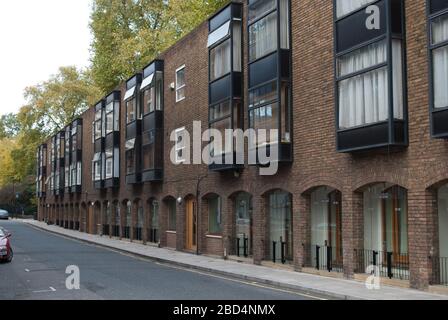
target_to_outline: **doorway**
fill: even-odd
[[[186,249],[188,250],[195,251],[197,248],[197,227],[196,206],[196,202],[192,199],[190,199],[186,201]]]

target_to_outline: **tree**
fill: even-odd
[[[25,98],[27,102],[20,110],[18,116],[18,120],[21,126],[21,132],[26,134],[33,130],[37,130],[43,134],[50,135],[56,131],[61,129],[67,124],[72,121],[97,101],[101,96],[101,92],[94,85],[90,78],[90,74],[75,67],[61,67],[56,75],[51,76],[49,80],[25,89]]]
[[[94,0],[90,26],[93,36],[93,41],[91,45],[92,57],[92,75],[96,85],[104,92],[108,92],[112,90],[120,83],[142,68],[180,38],[206,19],[215,10],[225,4],[229,0]]]
[[[16,136],[18,133],[20,129],[20,125],[17,118],[17,115],[12,113],[8,113],[10,114],[2,115],[0,118],[0,139],[8,138],[12,138]]]

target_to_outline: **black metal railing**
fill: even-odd
[[[129,239],[130,239],[130,227],[126,226],[122,228],[122,238]]]
[[[279,241],[272,241],[272,261],[273,263],[277,263],[277,252],[280,252],[280,262],[285,265],[287,261],[292,259],[289,254],[288,245],[286,241],[285,243],[281,237]]]
[[[238,257],[242,257],[241,256],[248,258],[250,254],[249,239],[246,235],[241,236],[243,237],[238,237],[235,239],[236,243],[235,242],[236,247],[235,248],[235,252]]]
[[[142,232],[142,228],[138,227],[137,227],[135,228],[134,229],[134,236],[135,240],[141,241],[143,239]]]
[[[305,256],[303,267],[314,268],[317,270],[321,270],[331,272],[336,272],[343,273],[343,259],[342,246],[341,248],[329,246],[312,245],[302,244],[304,251],[304,258]]]
[[[75,222],[74,226],[75,224],[74,229],[79,231],[80,229],[80,223],[79,222]]]
[[[60,226],[60,221],[58,220],[56,220],[56,226]]]
[[[112,236],[115,237],[120,237],[120,226],[118,225],[113,225],[112,228]]]
[[[158,229],[157,229],[152,228],[148,229],[148,241],[151,243],[158,243],[159,241],[159,233]]]
[[[65,221],[64,226],[65,229],[69,229],[69,222],[67,221]]]
[[[366,273],[374,273],[376,268],[380,275],[378,276],[403,280],[409,280],[409,257],[407,253],[403,254],[399,254],[392,252],[385,252],[365,249],[359,250],[355,250],[355,263],[356,261],[355,273],[363,274]]]
[[[75,222],[71,221],[69,223],[69,229],[72,230],[74,229],[74,223]]]
[[[432,272],[431,285],[437,285],[448,286],[448,258],[444,257],[440,257],[435,256],[431,257],[430,257],[432,264]]]
[[[110,234],[110,225],[106,224],[107,225],[103,225],[103,227],[102,234],[106,236],[109,236]]]

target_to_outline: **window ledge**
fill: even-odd
[[[174,231],[167,230],[166,233],[169,234],[178,234],[176,233],[178,232]]]
[[[222,235],[218,235],[208,234],[207,233],[206,238],[218,239],[222,239],[223,238]]]

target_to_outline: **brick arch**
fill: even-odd
[[[237,196],[242,193],[249,194],[251,196],[253,196],[252,192],[250,192],[246,190],[240,189],[242,190],[235,191],[231,193],[226,197],[229,199],[233,199]]]
[[[353,188],[353,192],[362,192],[365,187],[379,183],[388,183],[399,186],[409,191],[409,185],[407,177],[405,177],[398,175],[393,176],[384,174],[375,174],[372,176],[361,178],[357,180],[352,184]]]
[[[322,177],[310,177],[304,180],[300,185],[300,189],[299,193],[302,194],[308,194],[315,190],[317,188],[325,186],[328,187],[335,189],[342,192],[344,184],[341,180],[341,179],[331,176],[326,176]]]
[[[435,169],[430,169],[430,171],[425,180],[424,185],[425,189],[436,189],[448,183],[448,168],[442,168],[444,169],[437,168],[433,168]]]
[[[222,197],[218,192],[214,192],[210,191],[211,192],[208,192],[202,195],[201,198],[202,199],[207,199],[214,196],[221,197],[222,199]]]
[[[260,192],[261,197],[266,197],[270,195],[272,193],[278,191],[285,192],[291,195],[292,197],[293,193],[285,188],[281,187],[273,187],[275,188],[270,188],[261,193]]]

